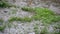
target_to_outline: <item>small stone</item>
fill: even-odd
[[[32,33],[28,33],[31,34],[35,34],[33,31]]]
[[[9,11],[4,11],[4,13],[7,13]]]

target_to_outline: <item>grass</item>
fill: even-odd
[[[55,29],[60,29],[60,24],[57,24],[55,25],[54,26]]]
[[[0,19],[0,22],[3,22],[3,19]]]
[[[11,17],[7,20],[10,22],[17,21],[22,21],[22,18],[18,17]]]
[[[60,34],[60,27],[60,23],[56,24],[54,26],[54,34]],[[59,30],[57,30],[58,28]]]
[[[54,34],[60,34],[60,30],[59,32],[55,32]]]
[[[40,33],[39,30],[38,25],[36,25],[35,24],[34,29],[35,34],[39,34]]]
[[[0,26],[0,31],[2,32],[5,28],[5,26]]]
[[[33,10],[32,9],[34,8],[26,7],[22,7],[21,9],[25,11],[27,11],[32,12]]]
[[[0,26],[3,25],[3,21],[4,23],[3,19],[0,19]]]
[[[10,7],[14,7],[16,6],[9,3],[4,0],[1,0],[0,3],[0,7],[3,8]]]
[[[31,17],[33,18],[31,19],[37,20],[41,20],[43,22],[41,23],[45,23],[49,24],[53,22],[56,22],[60,21],[60,15],[57,16],[55,13],[47,8],[43,8],[35,7],[36,8],[32,8],[32,11],[34,11],[35,15]],[[31,10],[31,8],[25,7],[27,8],[23,8],[22,10],[29,11],[30,13]]]
[[[43,29],[42,28],[40,32],[39,27],[37,24],[34,26],[34,30],[35,34],[48,34],[47,28],[45,26]]]
[[[0,20],[0,31],[2,31],[6,28],[5,27],[3,23],[4,22],[1,18]]]
[[[47,34],[48,32],[45,26],[41,31],[40,34]]]
[[[27,22],[31,22],[31,18],[25,17],[24,18],[18,17],[10,17],[8,21],[11,22],[16,21]]]
[[[23,20],[25,22],[31,22],[32,20],[32,19],[28,17],[24,17]]]
[[[12,14],[16,14],[16,11],[18,10],[12,10],[11,12]]]
[[[10,10],[9,15],[12,14],[16,14],[17,12],[17,10],[15,9],[11,9],[11,12]]]
[[[42,20],[43,23],[48,23],[55,22],[59,20],[60,20],[59,17],[60,19],[60,17],[55,15],[54,12],[46,8],[35,8],[35,12],[36,14],[32,17],[36,20],[37,19]]]

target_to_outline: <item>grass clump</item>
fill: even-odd
[[[4,23],[3,19],[0,19],[0,26],[3,25],[3,21]]]
[[[54,34],[60,34],[60,23],[58,23],[54,25]]]
[[[10,22],[17,21],[22,21],[22,18],[18,17],[10,17],[8,21]]]
[[[2,31],[6,28],[5,27],[3,23],[3,19],[0,19],[0,31]]]
[[[40,34],[39,29],[37,24],[36,26],[35,24],[34,29],[35,34]]]
[[[54,34],[60,34],[60,30],[59,32],[55,32]]]
[[[10,17],[8,21],[11,22],[16,21],[27,22],[31,22],[31,18],[25,17],[24,18],[18,17]]]
[[[32,12],[33,10],[33,8],[27,7],[22,7],[21,9],[25,11],[27,11]]]
[[[50,23],[54,20],[55,21],[54,17],[55,19],[55,17],[54,13],[50,10],[46,8],[35,8],[35,13],[36,13],[33,17],[36,21],[36,19],[39,20],[37,19],[42,20],[42,22]]]
[[[59,23],[55,25],[54,26],[55,29],[60,29],[60,23]]]
[[[48,23],[51,24],[49,23],[60,21],[60,15],[57,16],[55,13],[47,8],[42,8],[36,7],[32,9],[32,11],[34,11],[35,15],[31,17],[33,18],[32,19],[36,20],[40,20],[44,23]],[[25,10],[30,11],[31,9],[29,8],[24,8],[24,10],[27,9]],[[30,10],[28,10],[28,9],[29,9]]]
[[[1,0],[0,2],[0,6],[1,8],[12,7],[14,6],[15,8],[15,6],[9,3],[4,0]]]
[[[41,34],[48,34],[48,32],[46,28],[46,27],[42,29],[40,33]]]
[[[0,22],[3,22],[3,19],[0,19]]]
[[[28,17],[24,17],[23,20],[25,22],[31,22],[32,20],[32,19]]]
[[[2,32],[5,28],[5,26],[0,26],[0,31]]]

